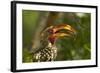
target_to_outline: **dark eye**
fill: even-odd
[[[48,32],[51,34],[53,34],[53,29],[49,29]]]

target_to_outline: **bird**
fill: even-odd
[[[59,25],[51,26],[47,27],[44,31],[40,33],[40,39],[41,37],[40,41],[40,45],[35,52],[32,53],[33,57],[33,62],[44,62],[55,61],[57,56],[57,51],[58,49],[56,45],[56,41],[61,38],[66,37],[70,37],[76,34],[76,31],[71,25],[67,24],[57,24]]]

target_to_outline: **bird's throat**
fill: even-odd
[[[48,39],[53,46],[54,43],[56,38],[54,36],[50,36]]]

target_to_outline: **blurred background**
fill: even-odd
[[[72,26],[76,29],[77,33],[77,35],[74,39],[70,38],[67,38],[65,37],[58,40],[57,40],[56,44],[58,48],[58,52],[57,56],[56,61],[73,60],[86,60],[91,58],[91,27],[90,29],[91,25],[91,14],[89,13],[85,13],[71,12],[60,12],[60,13],[62,13],[62,15],[58,17],[56,17],[56,16],[59,12],[50,12],[42,11],[27,10],[23,10],[22,12],[23,28],[23,54],[22,52],[23,56],[23,62],[27,62],[28,63],[32,62],[32,55],[30,53],[30,47],[31,47],[33,42],[35,42],[34,38],[39,34],[36,33],[39,33],[40,27],[41,27],[41,30],[46,28],[47,27],[51,25],[60,25],[58,24],[63,23],[68,24]],[[48,19],[44,18],[43,20],[47,21],[48,24],[44,25],[43,28],[39,25],[41,24],[39,23],[41,20],[40,18],[44,15],[48,15],[48,13],[52,15],[49,15]]]

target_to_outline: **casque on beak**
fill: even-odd
[[[49,30],[50,34],[49,38],[48,38],[51,43],[53,44],[57,38],[64,37],[64,36],[69,37],[74,37],[76,34],[76,30],[74,28],[67,24],[60,24],[62,25],[57,25],[53,27],[51,27],[53,28]]]

